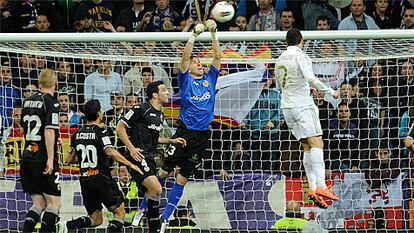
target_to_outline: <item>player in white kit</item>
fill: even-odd
[[[332,193],[325,183],[325,167],[323,155],[323,147],[322,130],[319,118],[319,112],[311,95],[311,86],[325,94],[332,95],[335,99],[339,98],[339,93],[322,83],[313,73],[311,59],[302,50],[304,42],[303,38],[299,30],[294,28],[288,31],[286,36],[287,50],[282,53],[276,62],[275,71],[278,82],[282,92],[281,106],[286,122],[292,133],[302,144],[304,151],[303,161],[310,189],[308,196],[321,208],[327,208],[328,206],[322,197],[328,198],[334,200],[340,199]]]

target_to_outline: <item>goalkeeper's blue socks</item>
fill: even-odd
[[[143,198],[143,199],[140,204],[139,209],[140,210],[146,210],[147,208],[147,198],[145,194]],[[157,172],[157,176],[156,174],[158,180],[162,187],[164,185],[165,181],[165,179],[161,178]]]
[[[183,193],[184,186],[181,185],[177,183],[175,183],[174,186],[173,186],[168,198],[168,202],[166,207],[162,214],[162,217],[164,221],[168,221],[169,218],[175,209]]]

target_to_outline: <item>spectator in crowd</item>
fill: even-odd
[[[275,163],[280,160],[280,155],[278,154],[279,148],[279,132],[280,126],[284,124],[282,113],[280,106],[280,92],[274,88],[275,84],[273,80],[269,78],[263,87],[262,92],[257,101],[246,118],[243,123],[249,138],[251,141],[248,147],[253,152],[252,157],[256,158],[260,158],[260,168],[263,170],[268,170],[279,169],[279,164]]]
[[[110,96],[111,91],[122,91],[123,84],[121,77],[118,73],[111,71],[111,61],[107,60],[96,60],[97,70],[93,73],[87,76],[85,80],[85,100],[98,99],[101,105],[103,113],[111,109]]]
[[[59,93],[58,100],[60,105],[60,109],[59,112],[62,113],[66,114],[68,117],[69,128],[70,127],[76,127],[80,125],[82,121],[82,117],[83,115],[74,110],[72,105],[71,107],[71,104],[70,99],[68,93]]]
[[[88,21],[88,23],[91,19],[93,23],[92,27],[100,31],[107,31],[104,26],[104,23],[108,21],[108,22],[113,23],[114,18],[117,13],[118,12],[114,12],[114,7],[111,1],[97,0],[87,0],[82,2],[77,10],[75,14],[75,24],[82,20]],[[84,30],[86,31],[90,30],[90,27],[86,28],[84,24]]]
[[[414,1],[412,0],[403,0],[399,1],[390,1],[389,3],[391,7],[391,14],[392,28],[402,28],[404,25],[403,19],[406,9],[410,8],[414,8]]]
[[[241,29],[241,31],[246,31],[247,29],[247,21],[246,17],[241,15],[242,16],[237,16],[235,20],[235,22]]]
[[[369,69],[368,61],[362,58],[364,57],[361,51],[356,50],[353,55],[356,59],[351,62],[348,63],[347,68],[348,73],[347,76],[346,80],[347,80],[352,83],[355,88],[362,88],[367,87],[368,80],[367,80]],[[359,95],[359,90],[356,90],[355,95]]]
[[[336,30],[338,26],[339,22],[338,18],[334,16],[330,9],[329,8],[328,1],[326,0],[313,0],[309,1],[305,1],[304,5],[303,6],[303,10],[304,26],[305,30],[315,30],[316,28],[314,22],[317,22],[317,18],[320,17],[326,17],[326,19],[330,22],[332,29]]]
[[[138,195],[138,191],[139,191],[137,183],[131,179],[131,176],[126,166],[122,165],[118,167],[118,180],[117,184],[119,189],[122,193],[124,198],[125,211],[124,222],[124,227],[130,226],[138,208],[138,201],[139,203]],[[113,217],[112,213],[108,211],[107,214],[107,221],[111,221]]]
[[[316,20],[316,30],[330,30],[331,28],[330,22],[328,17],[326,16],[318,16]]]
[[[185,26],[185,22],[184,18],[182,18],[180,14],[176,12],[170,4],[168,0],[155,0],[156,7],[154,11],[150,12],[146,12],[143,17],[143,23],[139,25],[137,31],[151,31],[155,32],[172,31],[181,31]]]
[[[414,29],[414,5],[413,7],[407,8],[406,8],[404,12],[403,17],[402,29]]]
[[[12,15],[14,23],[18,32],[37,32],[36,25],[36,19],[38,15],[46,15],[51,23],[50,27],[51,27],[53,31],[62,30],[62,24],[58,15],[57,9],[54,2],[50,1],[26,0],[22,0],[20,1],[16,1],[11,10],[10,14]]]
[[[237,32],[242,30],[241,29],[239,25],[238,26],[235,22],[231,22],[233,23],[230,23],[227,31],[233,32]]]
[[[171,94],[172,92],[172,83],[170,78],[167,72],[161,64],[157,64],[146,62],[138,62],[133,65],[133,67],[125,73],[124,78],[124,95],[131,93],[140,93],[144,85],[143,82],[143,70],[146,66],[147,79],[151,79],[149,74],[152,74],[152,81],[162,80],[167,87]],[[150,45],[148,42],[146,45]],[[146,50],[150,53],[147,48]]]
[[[197,224],[192,220],[193,216],[193,214],[186,206],[180,205],[175,209],[174,214],[174,219],[169,222],[169,228],[171,229],[175,229],[186,228],[184,229],[190,228],[194,228]]]
[[[69,118],[67,114],[65,113],[59,113],[59,128],[66,129],[70,128],[69,127]]]
[[[23,92],[22,101],[27,98],[31,96],[37,92],[38,90],[37,86],[36,86],[32,84],[29,84],[23,89],[22,94]]]
[[[350,7],[349,7],[352,1],[353,0],[337,0],[333,1],[331,0],[327,0],[328,8],[331,12],[337,19],[338,21],[338,25],[340,21],[341,21],[349,15],[351,11],[350,12]],[[335,30],[337,29],[336,27]]]
[[[259,3],[259,8],[255,15],[251,16],[251,17],[247,26],[247,31],[276,31],[280,26],[280,14],[277,13],[272,4],[272,0],[260,0]]]
[[[399,114],[400,118],[404,112],[408,110],[409,105],[409,97],[414,95],[414,69],[413,65],[410,60],[403,60],[401,63],[399,71],[398,80],[398,85],[395,87],[391,87],[393,93],[390,95],[399,97],[398,98],[398,102]]]
[[[70,102],[75,106],[73,107],[78,108],[77,104],[80,104],[84,102],[83,91],[83,86],[82,81],[84,80],[77,80],[77,76],[72,72],[72,68],[71,64],[67,61],[63,60],[59,61],[58,60],[57,67],[57,92],[60,93],[65,93],[69,94],[70,100]]]
[[[378,30],[380,29],[375,22],[372,17],[371,17],[364,13],[366,8],[364,1],[365,0],[352,0],[351,7],[350,6],[351,11],[351,15],[347,17],[340,22],[338,26],[338,30]]]
[[[315,76],[319,78],[320,81],[334,89],[338,89],[344,80],[345,78],[345,72],[346,68],[344,63],[339,61],[329,61],[325,62],[313,62],[312,66]],[[338,56],[334,49],[335,44],[329,41],[320,41],[319,46],[319,56],[326,58],[327,57],[333,57]]]
[[[37,76],[39,76],[41,71],[48,68],[47,65],[47,60],[45,56],[35,56],[34,60],[33,58],[32,61],[33,64],[32,64],[37,72]]]
[[[145,0],[133,0],[131,4],[126,8],[122,10],[116,20],[116,25],[125,25],[126,29],[126,31],[136,31],[137,27],[142,19],[145,12],[147,11],[148,7],[145,3]]]
[[[38,15],[36,18],[35,25],[37,32],[50,32],[50,23],[47,16],[45,15]]]
[[[209,20],[209,11],[214,2],[213,0],[200,0],[202,1],[196,0],[186,0],[186,3],[181,13],[184,18],[191,18],[195,24],[194,25],[198,24],[199,23],[204,23],[208,18]]]
[[[19,54],[18,63],[19,63],[17,67],[13,72],[12,70],[12,84],[16,86],[18,88],[22,88],[28,85],[29,84],[33,84],[37,86],[38,82],[37,73],[32,67],[32,61],[33,57],[31,55],[23,54]]]
[[[0,72],[1,77],[0,82],[1,80],[0,91],[0,128],[0,135],[2,131],[10,126],[12,122],[12,111],[15,106],[20,105],[21,101],[21,96],[20,92],[16,87],[12,85],[11,70],[9,61],[4,61],[0,66],[1,74]]]
[[[391,23],[388,7],[389,5],[388,0],[376,0],[375,3],[375,7],[369,14],[374,20],[380,29],[388,29],[392,28],[392,21]]]
[[[110,94],[112,109],[109,110],[104,113],[104,117],[103,121],[105,125],[113,129],[115,129],[119,120],[120,120],[122,116],[123,116],[128,112],[126,112],[124,107],[125,103],[125,97],[121,91],[114,91],[110,93]]]
[[[99,32],[102,30],[98,30],[95,26],[94,20],[93,20],[92,16],[86,14],[82,16],[74,23],[74,27],[77,33],[78,32]],[[103,27],[103,22],[102,25]]]
[[[299,203],[293,200],[290,200],[286,205],[286,210],[285,217],[276,221],[277,222],[273,225],[273,229],[278,230],[303,230],[304,226],[309,222],[307,220],[303,219],[301,211],[301,208]]]
[[[358,171],[359,163],[359,151],[357,150],[358,140],[358,127],[355,123],[350,120],[351,114],[349,107],[346,103],[341,103],[338,107],[336,114],[337,118],[332,120],[330,124],[329,129],[330,134],[329,136],[328,147],[330,151],[328,160],[324,160],[330,163],[329,168],[332,171],[340,171],[347,172],[351,171],[354,172]]]
[[[295,22],[295,18],[294,11],[291,9],[285,8],[280,14],[280,26],[279,30],[282,31],[288,31],[293,28],[293,23]]]
[[[95,68],[94,63],[92,59],[88,59],[82,58],[80,61],[76,63],[77,65],[75,68],[77,74],[82,74],[86,76],[91,74],[95,72]]]
[[[12,114],[12,123],[9,128],[6,129],[4,133],[4,140],[5,140],[10,137],[14,137],[16,138],[23,137],[23,129],[21,125],[21,121],[22,109],[20,105],[16,105],[13,109]]]
[[[386,188],[391,182],[399,176],[400,172],[399,164],[399,160],[392,151],[387,142],[382,142],[378,148],[372,154],[369,160],[369,165],[364,174],[369,187],[369,192],[382,192],[382,188]],[[385,211],[381,208],[375,208],[374,211],[374,228],[379,229],[385,229]]]
[[[0,33],[5,33],[16,32],[15,23],[11,14],[11,10],[13,2],[14,1],[6,0],[0,0]]]
[[[138,95],[134,93],[131,93],[126,96],[125,107],[127,113],[133,106],[134,106],[143,102],[140,102],[140,99]]]
[[[71,1],[63,0],[56,0],[57,4],[58,14],[62,20],[63,22],[63,28],[65,32],[71,32],[73,31],[74,21],[75,14],[77,9],[82,1],[78,0]]]

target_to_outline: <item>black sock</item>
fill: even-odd
[[[56,228],[55,229],[56,222],[57,224],[58,215],[52,212],[50,212],[46,210],[43,215],[42,218],[42,220],[40,232],[55,232]]]
[[[109,226],[108,224],[107,231],[110,232],[115,232],[113,233],[117,232],[117,233],[121,232],[123,227],[124,223],[122,219],[118,219],[114,218],[113,220],[109,221]]]
[[[68,229],[74,229],[83,228],[92,227],[92,219],[88,216],[83,216],[78,218],[77,218],[73,220],[67,222],[66,225]]]
[[[40,218],[40,216],[37,212],[30,209],[27,214],[25,220],[23,230],[23,232],[33,232],[36,225]]]
[[[147,218],[148,222],[149,230],[150,233],[154,233],[158,231],[160,227],[159,214],[159,200],[155,200],[148,198],[147,205],[148,210],[147,211]]]

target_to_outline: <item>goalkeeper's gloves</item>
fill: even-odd
[[[218,40],[216,33],[217,31],[217,25],[215,21],[210,19],[206,21],[205,24],[206,27],[211,34],[212,39],[214,40]]]
[[[189,42],[195,43],[194,42],[196,37],[200,35],[201,33],[205,31],[206,27],[202,24],[197,24],[194,28],[192,32],[192,34],[190,38],[189,37]]]

